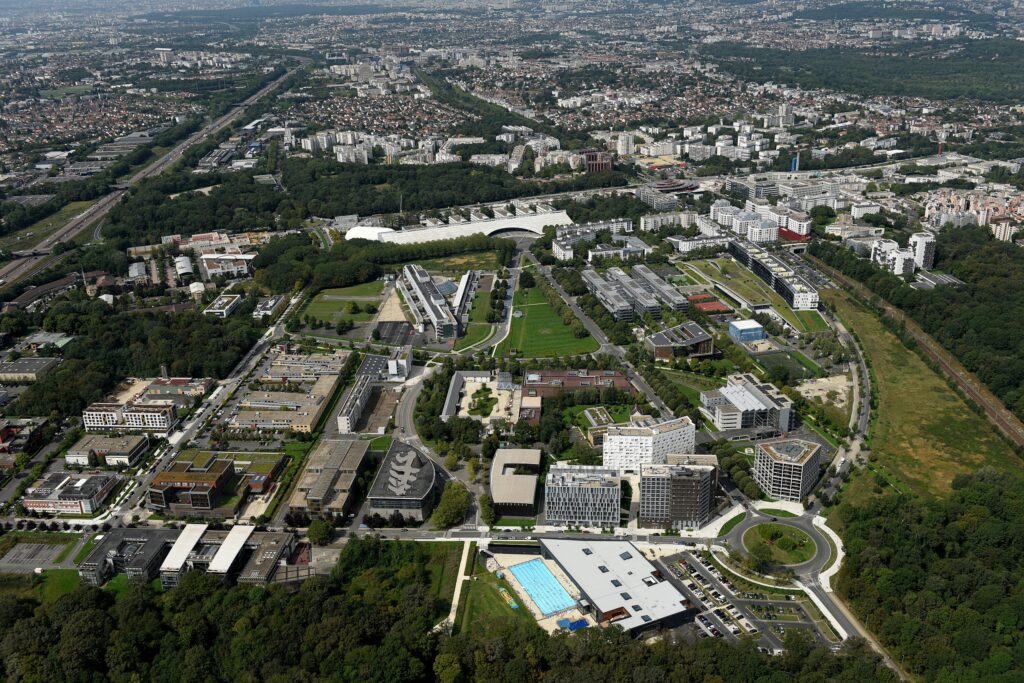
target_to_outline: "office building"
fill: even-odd
[[[540,542],[542,555],[554,561],[579,590],[581,598],[577,603],[580,609],[594,618],[601,627],[617,626],[627,632],[636,633],[659,627],[673,627],[682,624],[695,611],[682,594],[649,562],[638,548],[628,541],[606,540],[575,540],[542,538]]]
[[[549,468],[545,481],[545,499],[544,512],[546,524],[553,526],[605,527],[618,527],[620,522],[621,482],[618,470],[613,468],[556,463]]]
[[[343,517],[351,511],[352,502],[351,495],[356,478],[369,466],[367,456],[370,442],[357,440],[335,440],[323,439],[307,459],[289,502],[289,508],[315,515],[335,517]]]
[[[157,576],[160,566],[180,532],[176,529],[150,528],[114,528],[104,533],[97,544],[77,568],[83,584],[100,587],[117,574],[126,574],[130,581],[148,583]]]
[[[67,465],[87,467],[94,465],[101,461],[108,467],[124,468],[133,466],[147,450],[149,446],[149,440],[146,435],[118,436],[86,435],[69,448],[65,455],[65,460]]]
[[[241,295],[233,294],[222,294],[215,299],[202,313],[220,318],[226,318],[241,304],[242,300]]]
[[[492,505],[497,516],[533,516],[536,512],[537,485],[538,481],[537,477],[542,461],[542,455],[540,449],[509,449],[503,448],[496,451],[491,465],[489,482]]]
[[[246,397],[239,405],[243,408],[229,420],[228,424],[233,428],[263,431],[290,431],[302,433],[313,433],[340,380],[339,375],[325,375],[318,378],[307,391],[283,392],[258,392]]]
[[[603,466],[622,472],[638,472],[641,464],[664,463],[668,453],[688,453],[694,451],[695,441],[695,425],[689,417],[684,416],[659,422],[652,419],[634,419],[629,422],[606,426],[603,439]]]
[[[46,476],[42,483],[28,490],[22,500],[22,505],[27,509],[41,512],[83,515],[90,515],[97,511],[120,480],[118,476],[113,474],[77,474],[69,472],[55,472]]]
[[[757,444],[754,471],[754,478],[765,494],[774,499],[798,502],[811,492],[820,475],[819,461],[821,448],[819,444],[799,439],[780,439]]]
[[[594,270],[583,270],[581,276],[588,289],[617,321],[632,321],[635,316],[634,307],[621,291],[619,287],[607,281]]]
[[[522,386],[523,396],[550,397],[562,392],[569,392],[584,389],[595,389],[614,388],[631,392],[633,388],[629,381],[621,372],[613,370],[583,370],[529,370],[525,372]]]
[[[177,423],[177,412],[175,404],[169,401],[142,401],[133,403],[95,403],[88,406],[82,413],[83,424],[87,432],[145,432],[158,435],[167,435]]]
[[[184,574],[190,571],[200,571],[220,578],[225,581],[234,578],[240,584],[262,585],[290,577],[285,565],[295,545],[295,534],[280,532],[260,532],[250,525],[235,525],[226,531],[209,529],[208,524],[188,524],[181,531],[160,565],[159,573],[162,586],[166,591],[177,585]],[[303,577],[312,574],[308,571]]]
[[[914,263],[917,268],[927,270],[931,270],[934,265],[936,242],[935,236],[931,233],[927,232],[919,232],[911,235],[908,244],[909,249],[913,254]]]
[[[640,499],[639,522],[641,526],[666,529],[700,528],[711,519],[716,467],[708,465],[677,465],[662,463],[642,465],[640,469]]]
[[[700,392],[701,412],[709,418],[720,431],[743,429],[755,430],[761,434],[790,432],[795,426],[796,414],[792,401],[771,384],[760,381],[751,374],[728,375],[726,387]]]
[[[688,309],[688,301],[684,295],[645,265],[637,264],[632,267],[630,274],[633,280],[664,305],[675,311],[682,311]]]
[[[697,358],[713,356],[715,352],[714,344],[711,335],[695,322],[687,321],[677,326],[659,331],[647,336],[644,340],[644,347],[652,353],[657,361],[668,361],[678,356],[684,356]]]
[[[242,502],[240,498],[226,509],[217,511],[225,499],[229,500],[234,469],[232,461],[211,456],[204,459],[196,459],[192,461],[174,461],[163,471],[156,474],[147,491],[147,507],[177,515],[218,516],[234,516]]]
[[[734,341],[741,344],[763,340],[767,336],[763,326],[755,320],[747,319],[737,319],[730,322],[728,328],[728,335]]]
[[[354,383],[342,396],[337,416],[337,426],[339,434],[349,434],[354,433],[373,391],[372,377],[368,375],[358,375]]]
[[[436,341],[444,341],[454,339],[458,332],[458,326],[454,315],[446,300],[437,289],[429,273],[416,263],[403,266],[398,285],[409,308],[421,329],[427,321],[433,327]]]
[[[397,511],[407,518],[423,521],[429,518],[438,497],[440,480],[435,465],[427,456],[411,446],[398,441],[393,441],[381,464],[368,495],[369,513],[388,517]]]
[[[818,291],[814,287],[784,262],[761,247],[745,240],[733,239],[728,242],[728,250],[736,259],[774,289],[793,310],[817,310],[819,301]]]

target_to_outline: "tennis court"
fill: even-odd
[[[573,607],[576,603],[544,563],[542,559],[538,558],[510,567],[509,570],[520,584],[543,615],[547,616]]]

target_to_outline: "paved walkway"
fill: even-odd
[[[435,627],[434,631],[449,630],[454,626],[462,592],[463,583],[471,578],[466,575],[466,569],[470,553],[470,549],[473,542],[466,539],[464,545],[453,596],[452,605],[449,614],[446,619]]]

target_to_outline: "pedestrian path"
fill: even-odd
[[[466,575],[466,569],[473,541],[465,540],[464,545],[453,596],[451,609],[446,619],[434,627],[434,631],[450,630],[454,626],[462,592],[463,583],[471,577]]]

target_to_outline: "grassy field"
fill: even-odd
[[[580,339],[574,337],[569,326],[565,325],[561,318],[545,300],[538,290],[531,289],[522,297],[531,303],[515,306],[514,310],[523,312],[522,316],[513,318],[509,336],[497,347],[496,355],[505,355],[516,349],[521,357],[530,358],[572,355],[595,352],[599,347],[597,340],[591,336]],[[535,297],[541,300],[533,303]],[[521,294],[517,290],[516,297]]]
[[[74,557],[74,563],[77,565],[84,561],[92,551],[96,545],[95,536],[86,541],[86,542]]]
[[[459,351],[490,338],[494,332],[494,327],[486,323],[470,323],[466,330],[466,334],[455,342],[454,350]]]
[[[793,565],[803,563],[814,557],[816,550],[813,540],[804,532],[795,528],[778,524],[764,523],[752,527],[745,532],[742,539],[744,545],[749,551],[758,545],[764,545],[769,549],[774,562],[785,565]]]
[[[688,399],[694,405],[700,405],[699,393],[702,391],[713,389],[721,386],[725,383],[717,378],[712,378],[684,371],[667,369],[662,369],[661,372],[667,376],[679,389]]]
[[[55,569],[43,572],[42,581],[38,588],[38,594],[41,601],[45,604],[51,603],[62,596],[75,590],[80,585],[80,578],[76,569]]]
[[[514,619],[530,624],[536,625],[535,620],[507,582],[486,571],[483,561],[477,557],[473,580],[465,583],[465,591],[461,599],[455,627],[458,632],[490,628],[498,619]],[[510,607],[499,592],[500,587],[510,594],[518,606],[517,610]]]
[[[768,371],[775,367],[783,367],[789,370],[791,377],[804,379],[821,377],[822,373],[821,369],[809,358],[797,351],[765,354],[757,356],[756,361]]]
[[[469,318],[471,323],[486,323],[488,315],[491,309],[490,300],[490,292],[484,292],[479,290],[475,293],[473,304],[469,313]]]
[[[447,613],[451,605],[458,576],[458,571],[463,548],[463,542],[437,542],[425,544],[431,556],[429,567],[431,582],[431,593],[446,604],[444,613]],[[474,553],[474,548],[471,548],[471,559]]]
[[[365,322],[373,319],[374,314],[364,310],[367,304],[380,308],[380,295],[384,285],[383,281],[375,281],[346,288],[326,289],[318,293],[304,308],[299,317],[303,318],[307,315],[334,324],[341,320],[346,319],[355,322]],[[350,312],[349,307],[353,304],[357,305],[361,310],[355,313]],[[367,301],[366,297],[372,297],[377,300]]]
[[[494,526],[499,527],[505,526],[510,527],[527,527],[536,525],[536,518],[528,517],[501,517],[495,521]]]
[[[829,327],[822,317],[817,311],[803,310],[794,311],[794,315],[801,321],[808,332],[813,333],[828,331]]]
[[[513,296],[513,306],[518,306],[538,304],[545,304],[546,300],[540,289],[535,287],[528,289],[517,289]]]
[[[68,95],[79,95],[93,92],[94,85],[70,85],[59,88],[40,91],[40,97],[44,99],[56,99],[64,97]]]
[[[947,493],[956,474],[971,472],[988,464],[1003,470],[1020,468],[1020,460],[987,420],[971,410],[943,379],[885,328],[876,316],[839,291],[824,290],[825,300],[833,304],[843,322],[857,334],[873,371],[873,389],[877,397],[877,410],[871,433],[872,466],[884,476],[891,473],[896,481],[896,489],[901,484],[912,492],[927,498]],[[847,496],[859,489],[852,486]]]
[[[722,527],[718,536],[724,536],[739,524],[746,518],[746,512],[741,512],[727,521]]]
[[[91,200],[71,202],[49,216],[23,229],[0,238],[0,250],[18,251],[31,249],[62,227],[72,218],[76,216],[95,202]]]
[[[479,252],[426,260],[416,262],[427,271],[447,273],[457,273],[461,276],[466,270],[486,270],[495,271],[499,269],[500,265],[494,252]]]

